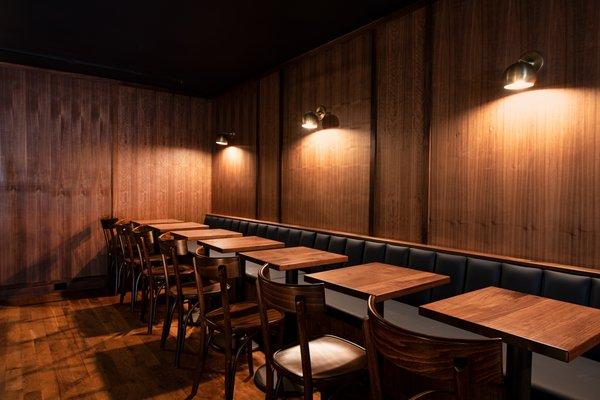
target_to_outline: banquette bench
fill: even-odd
[[[479,337],[474,334],[418,315],[417,306],[433,301],[489,286],[495,286],[592,307],[600,308],[600,270],[538,262],[385,239],[323,230],[207,213],[204,223],[213,228],[221,228],[238,231],[245,235],[255,235],[284,242],[288,246],[306,246],[348,255],[347,266],[371,262],[381,262],[444,274],[451,277],[450,284],[386,302],[386,319],[400,326],[419,332],[448,337],[468,338]],[[533,353],[532,384],[537,396],[543,398],[600,399],[600,345],[569,364]],[[366,301],[326,289],[327,306],[352,318],[363,319],[366,315]],[[247,279],[255,278],[259,265],[248,263],[246,269]],[[272,279],[283,281],[284,275],[273,270]],[[301,271],[299,281],[303,282]]]

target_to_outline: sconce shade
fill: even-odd
[[[318,126],[319,119],[317,115],[313,112],[312,111],[304,114],[302,120],[302,127],[306,129],[316,129]]]
[[[337,128],[340,124],[339,122],[339,118],[333,114],[329,112],[327,112],[324,116],[321,122],[322,122],[322,128],[325,129]]]
[[[225,146],[229,145],[229,138],[233,137],[236,134],[232,132],[228,133],[224,133],[218,134],[215,143],[218,145]]]
[[[534,86],[537,79],[537,73],[543,64],[543,58],[538,52],[533,52],[522,55],[519,61],[509,66],[504,73],[504,88],[510,90],[519,90],[528,88]]]

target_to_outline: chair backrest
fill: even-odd
[[[241,279],[242,274],[238,257],[232,257],[212,258],[201,254],[204,249],[198,249],[193,261],[200,314],[200,319],[203,321],[208,311],[206,304],[204,285],[211,282],[219,281],[223,316],[222,324],[225,337],[225,343],[232,343],[233,337],[233,332],[231,322],[231,317],[229,289],[233,286],[232,281],[236,279]],[[225,351],[228,357],[231,356],[231,346],[225,346]]]
[[[374,297],[370,296],[368,303],[368,317],[364,323],[364,328],[372,396],[373,400],[384,399],[381,372],[382,363],[388,368],[398,369],[400,374],[425,378],[426,382],[433,382],[435,389],[450,391],[455,399],[466,399],[476,387],[500,385],[503,379],[502,368],[502,343],[500,339],[489,339],[477,340],[441,338],[413,332],[394,325],[382,317],[376,310]]]
[[[312,395],[313,386],[312,381],[312,373],[308,343],[312,334],[308,328],[310,319],[323,314],[325,310],[325,293],[323,284],[287,284],[271,281],[269,275],[269,267],[266,263],[259,269],[257,280],[257,290],[263,337],[263,342],[267,367],[267,380],[272,388],[272,359],[273,353],[270,338],[267,313],[268,309],[273,309],[296,316],[298,327],[298,340],[301,354],[304,391]]]
[[[102,217],[100,220],[107,251],[109,255],[114,255],[116,250],[116,237],[115,224],[118,220],[118,218],[108,217]]]
[[[129,220],[124,219],[116,222],[114,226],[116,231],[118,246],[120,250],[121,255],[125,261],[132,262],[134,258],[134,248],[132,243],[130,239],[129,232],[131,229],[131,224]]]
[[[185,239],[176,239],[169,231],[160,235],[158,239],[160,254],[161,252],[164,277],[168,289],[173,284],[169,280],[169,266],[172,266],[175,277],[175,283],[180,299],[183,295],[180,265],[183,261],[183,258],[188,255],[187,242]]]

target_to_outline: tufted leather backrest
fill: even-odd
[[[380,243],[368,241],[365,241],[362,263],[380,262],[384,262],[385,258],[385,254],[386,246],[384,243]]]
[[[358,265],[362,263],[365,243],[363,240],[347,239],[346,242],[345,254],[348,256],[348,261],[344,265],[349,266]]]
[[[503,288],[536,295],[540,294],[542,275],[542,270],[538,268],[525,267],[511,264],[502,263],[501,281],[500,286]]]

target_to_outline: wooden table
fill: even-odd
[[[179,222],[177,223],[169,223],[147,224],[150,228],[160,233],[183,230],[189,230],[208,229],[210,226],[194,222]]]
[[[343,263],[348,260],[348,256],[339,254],[301,246],[298,247],[291,247],[279,249],[247,252],[238,254],[242,259],[260,264],[268,263],[272,267],[280,271],[286,271],[286,283],[298,283],[298,269],[307,268]]]
[[[360,298],[365,299],[372,295],[375,297],[379,311],[383,316],[383,301],[450,283],[450,277],[439,274],[381,263],[374,262],[370,263],[321,272],[308,274],[304,276],[305,281],[322,283],[328,288]]]
[[[216,239],[206,239],[198,240],[198,244],[204,246],[205,248],[224,253],[235,253],[247,251],[280,248],[285,246],[285,243],[256,236],[243,236],[241,237],[236,237]]]
[[[143,220],[137,219],[139,220],[132,220],[131,222],[135,225],[144,225],[157,224],[178,223],[183,222],[183,221],[176,219],[147,219]]]
[[[185,239],[189,241],[208,239],[227,238],[234,237],[238,237],[243,236],[241,232],[232,231],[224,229],[191,229],[193,230],[188,230],[170,231],[174,236],[179,239]]]
[[[507,344],[507,383],[512,399],[529,399],[531,384],[531,369],[532,351],[566,362],[569,362],[600,343],[600,309],[592,308],[533,295],[525,294],[495,287],[489,287],[424,305],[419,308],[420,314],[445,323],[489,337],[501,337]]]

